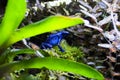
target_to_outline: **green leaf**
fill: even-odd
[[[13,33],[9,39],[8,43],[6,44],[9,45],[10,45],[25,38],[27,38],[40,34],[51,31],[56,30],[62,29],[65,28],[79,24],[82,24],[83,23],[83,19],[76,17],[67,17],[59,15],[55,15],[57,16],[51,16],[38,22],[28,25]]]
[[[1,24],[0,25],[0,46],[3,45],[4,42],[9,38],[12,33],[13,32],[14,32],[19,25],[22,20],[24,17],[26,9],[26,2],[25,1],[27,0],[16,0],[18,1],[12,0],[8,0],[8,1],[5,13]]]
[[[8,64],[8,62],[12,62],[15,56],[17,56],[19,54],[35,54],[35,50],[31,49],[18,49],[17,51],[17,49],[13,51],[10,51],[8,48],[8,51],[0,56],[0,64],[3,64],[7,62]]]
[[[36,58],[28,60],[26,60],[18,62],[11,63],[3,65],[0,66],[0,75],[1,73],[0,77],[1,77],[8,72],[10,72],[21,69],[26,68],[41,68],[45,67],[52,70],[57,70],[71,72],[77,74],[79,74],[86,77],[100,80],[104,80],[104,78],[101,73],[100,73],[96,70],[84,64],[71,61],[63,59],[60,59],[51,57],[47,57],[45,58]]]

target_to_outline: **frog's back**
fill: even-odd
[[[50,41],[49,39],[49,44],[54,45],[52,46],[58,45],[59,41],[59,37],[57,36],[53,36],[55,37],[51,37]]]

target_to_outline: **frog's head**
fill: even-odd
[[[70,33],[67,31],[61,31],[59,32],[63,35],[61,36],[66,36]]]

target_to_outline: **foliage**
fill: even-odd
[[[7,48],[9,47],[13,44],[25,38],[27,38],[40,34],[51,31],[65,28],[79,24],[80,24],[84,23],[83,19],[82,19],[78,17],[68,17],[59,15],[53,16],[51,16],[39,21],[25,26],[19,29],[18,28],[21,22],[24,17],[26,9],[26,4],[25,0],[18,0],[16,1],[12,0],[8,0],[7,6],[6,9],[5,14],[1,23],[0,28],[0,36],[1,34],[0,41],[0,75],[1,73],[0,78],[1,78],[4,76],[9,76],[6,74],[8,74],[14,71],[27,68],[41,68],[45,67],[52,70],[58,70],[70,72],[74,72],[73,73],[82,75],[86,77],[92,78],[100,80],[102,80],[104,79],[102,75],[96,70],[82,63],[75,62],[63,59],[51,57],[39,58],[33,58],[28,60],[18,61],[13,61],[14,56],[21,53],[22,55],[23,51],[25,53],[34,54],[34,50],[32,50],[29,52],[27,51],[25,52],[22,50],[18,52],[10,53],[13,52],[9,49]],[[18,4],[19,2],[19,6]]]
[[[0,66],[0,73],[1,73],[0,77],[4,75],[5,74],[7,73],[5,72],[11,72],[15,70],[19,70],[23,68],[41,68],[45,67],[52,70],[56,70],[67,71],[82,75],[86,76],[87,77],[93,78],[101,80],[103,79],[101,74],[94,69],[84,64],[71,61],[57,58],[47,57],[49,58],[45,57],[47,58],[35,58],[28,60],[26,60],[18,62],[10,63],[3,65]]]
[[[6,8],[6,12],[2,21],[0,29],[0,36],[1,34],[0,41],[0,46],[5,44],[4,43],[6,40],[7,42],[8,37],[9,38],[13,31],[15,31],[17,27],[18,27],[24,17],[24,16],[26,9],[26,5],[25,0],[18,0],[17,2],[23,6],[18,6],[18,4],[15,4],[17,3],[13,0],[8,0],[7,7]]]

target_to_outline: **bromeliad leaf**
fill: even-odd
[[[82,18],[74,17],[67,17],[59,15],[55,15],[57,16],[51,16],[47,18],[32,24],[25,26],[19,30],[18,30],[14,32],[13,33],[10,37],[7,43],[5,44],[9,46],[10,45],[25,38],[27,38],[40,34],[51,31],[56,30],[62,29],[65,28],[79,24],[85,23],[84,22]]]
[[[47,57],[45,58],[36,58],[29,60],[22,61],[18,62],[11,63],[4,65],[0,66],[0,75],[1,73],[0,77],[1,77],[8,72],[10,72],[21,69],[26,68],[40,68],[45,67],[52,70],[57,70],[71,72],[77,74],[79,74],[86,77],[95,79],[100,80],[104,80],[104,77],[100,74],[102,73],[100,73],[96,70],[84,64],[71,61],[63,59],[60,59],[51,57]]]
[[[12,0],[8,0],[7,6],[6,9],[4,16],[4,17],[1,24],[0,25],[0,46],[3,45],[4,42],[9,38],[12,33],[13,32],[14,32],[16,28],[17,28],[24,17],[26,9],[26,4],[25,0],[16,0],[18,1]]]

